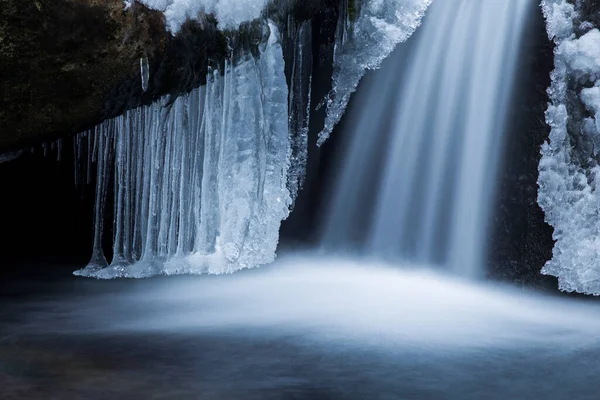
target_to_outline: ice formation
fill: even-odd
[[[288,22],[288,36],[291,40],[293,49],[289,104],[289,114],[291,145],[291,161],[288,179],[288,185],[293,200],[295,200],[304,183],[307,165],[308,141],[312,87],[313,60],[312,55],[312,21],[304,21],[299,27],[291,18]]]
[[[600,31],[587,22],[575,24],[580,18],[574,5],[565,0],[543,0],[542,5],[546,18],[549,37],[555,41],[555,69],[552,73],[552,84],[548,91],[551,102],[547,111],[546,118],[551,130],[549,141],[543,145],[539,173],[539,203],[546,215],[546,221],[555,228],[554,237],[556,241],[552,258],[543,269],[542,273],[558,277],[561,290],[600,295],[600,167],[598,163],[598,153],[600,149]]]
[[[208,74],[206,85],[174,100],[168,97],[150,106],[138,108],[78,136],[75,142],[76,179],[78,183],[96,184],[94,246],[90,264],[75,274],[99,278],[144,277],[160,274],[203,273],[227,273],[268,263],[274,260],[281,221],[287,217],[303,184],[306,170],[313,67],[313,26],[311,20],[296,21],[290,14],[282,35],[264,13],[268,0],[137,0],[164,13],[169,27],[175,33],[186,19],[199,17],[204,13],[213,13],[229,42],[229,52],[223,66],[216,63]],[[399,42],[407,39],[417,27],[431,0],[342,0],[334,48],[334,89],[328,97],[326,131],[330,131],[341,115],[365,70],[377,67]],[[237,40],[236,27],[246,21],[262,19],[265,33],[261,43]],[[110,264],[103,253],[109,197],[113,197],[113,257]],[[146,91],[150,82],[149,60],[143,54],[140,60],[141,88]],[[127,9],[134,1],[124,1]]]
[[[161,274],[204,273],[228,273],[243,268],[259,266],[274,260],[281,221],[288,216],[291,199],[287,185],[290,151],[290,139],[288,123],[288,89],[284,74],[284,61],[277,28],[269,22],[265,39],[260,47],[260,56],[256,58],[247,50],[234,51],[233,57],[226,61],[224,71],[213,70],[207,78],[207,85],[178,98],[172,104],[165,101],[132,110],[76,138],[76,163],[87,166],[87,180],[91,181],[91,164],[96,163],[95,234],[93,256],[88,266],[75,274],[100,278],[145,277]],[[113,259],[109,266],[102,249],[104,213],[108,199],[108,182],[114,176],[114,216]],[[78,171],[77,181],[82,181],[82,172]]]
[[[397,44],[407,40],[419,26],[427,8],[433,0],[341,0],[340,19],[337,26],[334,61],[334,70],[332,90],[326,99],[327,114],[324,128],[319,136],[319,144],[324,143],[340,120],[347,106],[351,96],[355,91],[361,79],[368,70],[379,68],[383,60],[388,57]]]
[[[18,151],[8,152],[4,153],[0,153],[0,163],[3,163],[12,161],[18,158],[22,155],[22,151],[20,150]]]
[[[367,70],[379,68],[382,62],[400,42],[406,41],[419,26],[427,8],[433,0],[340,0],[339,18],[336,31],[334,57],[334,74],[332,78],[332,89],[320,106],[326,105],[327,116],[323,129],[319,136],[319,146],[329,137],[335,126],[340,120],[352,95]],[[244,22],[255,20],[260,17],[269,0],[137,0],[151,8],[163,12],[170,30],[175,33],[187,19],[193,19],[202,14],[214,14],[219,24],[220,29],[234,29]],[[124,0],[125,8],[130,7],[134,0]]]
[[[236,28],[242,23],[259,18],[268,1],[266,0],[138,0],[148,7],[157,10],[162,11],[165,15],[169,29],[174,32],[178,31],[181,25],[189,18],[194,19],[201,13],[208,14],[214,14],[221,28]],[[125,8],[131,7],[133,0],[125,0]]]
[[[149,83],[149,76],[150,72],[149,67],[149,61],[147,56],[145,56],[140,58],[140,72],[142,87],[142,88],[145,93],[148,89]]]

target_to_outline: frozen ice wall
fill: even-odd
[[[79,166],[84,166],[90,182],[91,165],[95,163],[96,184],[95,233],[93,256],[88,266],[75,274],[98,278],[145,277],[161,274],[229,273],[239,269],[254,267],[273,261],[278,241],[280,222],[288,216],[291,199],[287,184],[290,150],[290,139],[288,125],[288,91],[284,73],[284,61],[277,28],[270,22],[257,59],[248,50],[240,49],[226,62],[224,71],[214,70],[207,78],[207,85],[176,99],[173,103],[161,102],[129,111],[125,114],[79,136],[76,140],[76,158]],[[109,266],[102,250],[108,182],[114,178],[114,199],[113,258]],[[84,179],[81,173],[76,180]]]
[[[150,106],[132,110],[77,137],[75,149],[78,168],[76,181],[96,182],[94,250],[89,265],[75,274],[99,278],[144,277],[160,274],[203,273],[227,273],[272,262],[275,258],[281,221],[286,218],[303,184],[306,170],[313,67],[313,26],[311,20],[297,21],[291,16],[283,23],[286,42],[292,47],[284,61],[279,29],[262,14],[268,0],[142,0],[147,6],[163,11],[171,30],[176,31],[185,20],[206,13],[214,14],[227,37],[230,51],[223,66],[209,71],[206,85],[176,99],[166,98]],[[329,131],[337,121],[366,68],[376,68],[397,43],[408,38],[416,28],[430,0],[342,0],[336,35],[334,89],[327,103]],[[243,22],[264,20],[262,43],[238,39],[235,28]],[[108,262],[102,249],[107,230],[106,211],[111,199],[114,205],[113,238],[113,259]],[[150,72],[147,57],[141,57],[142,89],[148,90]]]
[[[555,246],[552,259],[545,266],[542,273],[559,277],[560,290],[600,295],[600,167],[598,163],[600,148],[600,31],[582,17],[571,2],[564,0],[543,0],[542,5],[546,18],[549,37],[555,41],[555,69],[552,73],[552,84],[548,91],[551,102],[547,111],[546,118],[551,130],[549,141],[543,145],[539,173],[539,203],[546,215],[547,222],[554,227]]]

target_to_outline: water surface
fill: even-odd
[[[308,256],[285,257],[270,267],[229,276],[167,277],[137,281],[99,282],[69,277],[67,270],[42,280],[13,277],[2,286],[0,341],[0,393],[2,398],[100,398],[305,399],[596,399],[598,391],[600,319],[597,302],[540,296],[504,287],[471,284],[445,277],[422,266],[418,268],[378,265],[367,260],[351,261]]]

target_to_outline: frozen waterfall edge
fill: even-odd
[[[576,5],[566,0],[543,0],[541,5],[547,22],[548,35],[555,43],[555,68],[551,75],[552,83],[548,91],[550,102],[545,119],[551,129],[549,139],[542,147],[542,158],[539,165],[538,202],[545,213],[547,222],[553,227],[555,244],[552,258],[544,267],[541,273],[557,277],[561,291],[600,295],[600,150],[600,30],[588,21],[583,20]]]
[[[92,262],[75,275],[107,279],[125,277],[140,278],[163,274],[228,273],[269,263],[275,259],[281,221],[287,218],[292,200],[287,185],[291,149],[288,125],[288,90],[284,72],[284,62],[278,28],[270,20],[264,27],[265,34],[258,57],[254,57],[244,42],[230,43],[231,53],[222,70],[214,68],[207,78],[207,85],[171,102],[166,98],[149,106],[135,109],[76,137],[75,148],[79,182],[87,175],[89,183],[92,164],[96,164],[95,238]],[[103,225],[108,181],[114,175],[114,207],[113,260],[108,267],[102,251]]]
[[[297,23],[289,20],[282,38],[276,24],[269,20],[256,20],[251,23],[264,26],[261,44],[249,43],[232,32],[227,34],[229,55],[223,63],[211,63],[206,85],[174,99],[167,96],[151,105],[137,108],[77,136],[75,140],[76,182],[90,184],[95,180],[94,246],[90,263],[74,275],[106,279],[127,277],[134,278],[176,274],[229,273],[270,263],[275,260],[281,222],[288,217],[304,181],[306,170],[309,124],[311,112],[312,60],[312,26],[310,20]],[[354,55],[365,62],[352,69],[354,86],[334,86],[334,91],[347,91],[345,103],[336,105],[340,118],[366,67],[376,68],[399,41],[406,40],[417,27],[430,0],[403,0],[399,2],[363,0],[341,0],[343,11],[337,23],[334,51],[335,64],[340,65],[342,58]],[[360,48],[367,43],[355,41],[360,23],[371,23],[374,32],[360,31],[368,36],[379,32],[382,47]],[[110,264],[104,254],[109,223],[105,210],[112,193],[114,213],[112,247],[114,256]],[[282,45],[284,38],[294,46],[292,60],[284,60]],[[290,81],[286,82],[285,61],[293,63]],[[351,20],[350,9],[360,11],[360,18]],[[395,11],[389,22],[384,17],[389,10]],[[327,120],[331,119],[333,103],[329,103]],[[334,85],[345,82],[334,77]]]

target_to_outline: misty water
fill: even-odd
[[[597,399],[600,347],[600,315],[595,302],[536,295],[513,288],[488,284],[474,285],[420,267],[401,269],[364,260],[352,261],[309,255],[285,256],[272,266],[228,276],[159,278],[137,281],[101,282],[69,279],[67,269],[50,277],[14,279],[2,292],[0,309],[4,323],[0,329],[0,392],[3,398],[188,398],[217,399],[533,399]]]
[[[508,127],[507,118],[515,80],[523,75],[517,68],[524,28],[534,8],[532,3],[520,0],[489,0],[485,1],[457,0],[432,2],[421,26],[406,44],[401,45],[384,63],[381,69],[366,78],[355,96],[343,134],[347,145],[340,153],[338,177],[334,182],[328,211],[324,217],[323,246],[329,250],[367,254],[376,257],[437,265],[458,275],[475,279],[486,275],[482,268],[487,246],[487,224],[497,184],[497,166]]]

